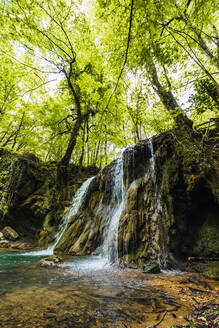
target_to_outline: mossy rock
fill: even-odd
[[[196,271],[203,274],[205,276],[211,279],[219,280],[219,261],[208,261],[210,262],[200,263],[194,263],[192,266],[195,270]]]
[[[210,256],[219,256],[219,225],[213,224],[209,224],[209,222],[206,222],[201,228],[198,235],[197,242],[193,249],[192,253],[196,256],[205,256],[203,257]]]
[[[40,260],[39,265],[42,267],[51,267],[58,266],[63,263],[63,262],[62,258],[59,257],[55,255],[53,255],[49,257],[44,259]]]

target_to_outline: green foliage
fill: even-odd
[[[192,2],[187,7],[186,2],[171,1],[134,1],[132,18],[130,14],[131,2],[127,0],[62,1],[58,0],[11,0],[0,2],[0,23],[2,34],[0,42],[0,146],[17,152],[30,152],[47,161],[61,161],[69,144],[77,119],[81,118],[81,124],[75,134],[76,142],[71,158],[76,164],[85,165],[95,164],[102,166],[118,156],[120,149],[145,137],[174,128],[174,121],[183,110],[179,105],[187,90],[185,86],[195,80],[192,106],[186,111],[197,124],[218,114],[218,86],[216,76],[218,68],[218,39],[215,13],[218,5],[216,0]]]
[[[208,79],[201,79],[203,80],[198,80],[194,85],[194,89],[195,93],[191,96],[190,100],[192,104],[192,106],[197,114],[201,114],[205,112],[206,111],[212,111],[218,113],[219,113],[219,98],[216,86]]]

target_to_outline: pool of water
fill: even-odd
[[[112,267],[106,260],[100,257],[86,257],[64,258],[64,266],[57,268],[48,268],[40,267],[38,262],[47,255],[29,253],[7,252],[0,251],[0,328],[20,327],[25,328],[59,328],[71,327],[92,328],[96,327],[103,328],[124,328],[130,327],[137,328],[145,327],[155,324],[167,309],[170,315],[166,315],[160,328],[170,326],[172,321],[176,322],[176,317],[171,316],[173,312],[177,317],[182,316],[188,307],[187,303],[179,299],[183,296],[172,293],[172,288],[179,285],[186,276],[173,274],[163,273],[156,275],[146,275],[136,270],[122,270],[116,266]]]
[[[0,251],[0,272],[4,271],[5,270],[7,271],[10,266],[26,264],[37,262],[41,259],[46,257],[47,256],[43,254],[35,255],[30,253],[26,253],[11,251],[10,252],[6,251]]]

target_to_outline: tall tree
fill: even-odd
[[[4,8],[3,15],[7,28],[8,36],[25,51],[25,56],[23,64],[27,69],[35,71],[38,75],[43,76],[41,79],[45,80],[44,74],[46,74],[47,83],[49,78],[53,75],[60,75],[63,80],[62,86],[68,89],[69,97],[73,100],[68,115],[72,120],[69,142],[61,163],[65,165],[69,163],[73,151],[83,122],[88,120],[90,115],[95,115],[99,109],[99,103],[103,82],[103,66],[95,45],[91,30],[90,30],[85,16],[80,9],[80,1],[76,2],[40,0],[39,1],[25,0],[10,0]],[[15,55],[14,59],[21,62]],[[14,26],[13,34],[10,32]]]
[[[125,31],[130,20],[128,12],[132,13],[132,29],[129,44],[129,54],[127,62],[127,70],[132,71],[140,70],[145,73],[145,79],[149,80],[156,93],[165,107],[172,113],[175,120],[180,125],[184,122],[191,125],[191,121],[187,118],[185,113],[180,106],[174,91],[176,87],[176,81],[171,83],[172,78],[171,73],[168,77],[168,71],[171,72],[178,66],[184,69],[186,74],[186,64],[190,64],[191,58],[197,66],[196,69],[202,70],[215,84],[218,88],[217,82],[211,72],[213,64],[217,63],[217,53],[216,38],[212,36],[211,50],[208,49],[211,54],[214,58],[213,63],[211,59],[206,65],[202,57],[202,53],[205,49],[203,36],[209,37],[208,25],[209,21],[213,24],[215,20],[214,14],[214,10],[209,7],[212,5],[214,9],[216,4],[216,0],[212,0],[210,5],[201,0],[197,5],[196,1],[191,8],[191,1],[178,3],[174,0],[168,1],[132,1],[126,0],[121,2],[121,6],[115,1],[109,1],[99,0],[100,11],[99,18],[109,23],[106,27],[107,31],[110,29],[114,31],[114,38],[111,31],[111,38],[115,40],[114,44],[114,48],[118,50],[118,45],[121,45],[119,53],[120,57],[124,56],[124,48],[127,42],[124,38]],[[171,24],[174,24],[174,29],[183,29],[182,21],[188,31],[189,36],[184,37],[183,42],[178,40],[173,33],[166,33],[166,29],[170,28]],[[197,14],[204,12],[201,16],[203,20],[201,23],[201,28],[197,28]],[[112,42],[108,40],[106,44],[111,44]],[[195,68],[191,69],[195,72]],[[196,37],[195,41],[194,33]]]

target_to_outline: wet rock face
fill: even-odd
[[[218,178],[215,158],[208,149],[214,145],[208,145],[201,156],[200,152],[198,136],[194,138],[195,151],[186,152],[178,150],[178,142],[172,134],[166,133],[152,138],[154,161],[152,161],[149,140],[145,141],[124,152],[124,178],[126,182],[126,198],[125,209],[120,217],[119,232],[119,247],[118,247],[120,262],[132,266],[136,264],[140,266],[151,261],[157,262],[162,266],[172,265],[172,254],[177,258],[185,258],[189,256],[219,256],[219,223],[218,218],[219,208],[215,182]],[[199,157],[196,156],[197,148]]]
[[[129,266],[137,265],[141,267],[150,262],[157,266],[166,264],[168,259],[167,252],[169,219],[165,204],[162,200],[158,187],[158,179],[157,168],[154,155],[155,147],[150,142],[150,140],[145,140],[131,149],[124,151],[124,174],[126,189],[126,195],[125,208],[120,219],[118,235],[118,248],[120,263]],[[131,169],[131,175],[129,172]]]
[[[82,204],[77,214],[70,218],[68,225],[61,239],[55,249],[55,253],[62,253],[74,255],[89,255],[96,251],[97,248],[102,245],[104,232],[107,225],[107,213],[112,205],[112,194],[114,181],[112,179],[112,174],[115,169],[115,161],[114,161],[103,169],[92,181]]]
[[[73,165],[69,165],[63,174],[57,174],[57,163],[44,163],[31,154],[16,155],[0,149],[0,171],[8,172],[4,182],[3,192],[5,190],[8,209],[6,214],[0,218],[0,229],[7,225],[11,227],[18,232],[22,240],[29,243],[36,244],[41,247],[45,248],[53,241],[64,212],[66,208],[70,205],[72,197],[81,184],[89,177],[95,175],[98,171],[96,167],[84,168],[80,168]]]
[[[167,266],[172,263],[172,255],[176,258],[185,258],[189,256],[219,256],[218,236],[219,224],[218,220],[219,206],[217,155],[214,150],[213,137],[203,143],[203,136],[196,133],[175,131],[155,136],[151,140],[147,139],[132,147],[128,147],[123,154],[123,179],[125,190],[124,209],[119,215],[118,238],[118,261],[125,266],[147,268],[152,263],[155,269],[162,266]],[[32,238],[40,238],[39,245],[45,247],[54,241],[54,237],[63,218],[63,214],[68,208],[75,192],[85,180],[97,172],[88,169],[84,171],[74,167],[69,167],[64,176],[60,175],[57,180],[57,166],[48,166],[29,159],[22,158],[10,162],[12,173],[20,172],[19,179],[11,182],[11,202],[5,224],[11,225],[21,235],[25,233]],[[119,195],[115,195],[115,186],[118,181],[114,178],[118,161],[114,161],[97,174],[90,184],[84,199],[77,213],[71,216],[66,229],[55,249],[55,253],[64,253],[74,255],[87,255],[100,252],[106,238],[106,231],[113,214],[112,209],[117,208]]]
[[[164,133],[149,140],[145,140],[133,147],[127,148],[123,154],[123,178],[125,189],[125,204],[119,220],[118,237],[118,250],[119,262],[124,266],[147,268],[152,262],[154,268],[172,265],[172,255],[176,258],[185,258],[189,256],[219,256],[218,234],[219,228],[217,215],[219,211],[218,200],[218,194],[215,181],[218,179],[214,154],[209,150],[214,145],[208,144],[204,150],[200,143],[201,137],[197,135],[185,135],[185,142],[172,133]],[[115,169],[115,160],[98,174],[92,182],[80,210],[70,220],[66,230],[56,249],[57,253],[65,253],[77,255],[91,254],[99,251],[104,239],[106,228],[108,224],[110,208],[114,206],[112,199],[114,182],[112,177]],[[183,144],[183,150],[179,149]]]

